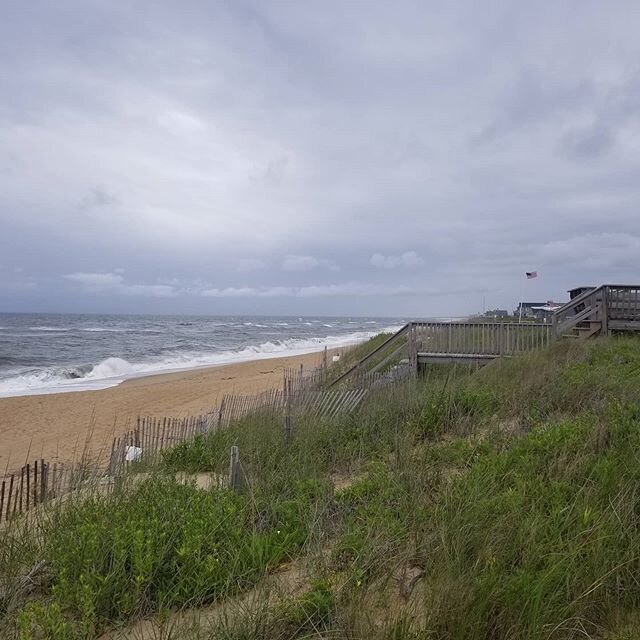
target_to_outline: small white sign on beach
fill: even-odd
[[[127,446],[125,450],[125,461],[128,462],[138,461],[141,459],[143,451],[141,447],[131,446]]]

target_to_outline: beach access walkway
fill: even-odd
[[[620,332],[640,332],[640,285],[602,285],[598,287],[584,287],[583,292],[555,311],[551,322],[485,322],[481,319],[476,321],[450,322],[414,321],[408,323],[332,382],[332,387],[350,379],[378,375],[400,364],[415,374],[422,365],[442,363],[463,363],[479,365],[501,357],[511,357],[546,348],[557,339],[584,339]]]

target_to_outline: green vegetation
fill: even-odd
[[[640,637],[640,362],[640,339],[611,338],[588,342],[561,342],[545,352],[493,363],[479,370],[438,366],[418,380],[376,389],[355,415],[327,420],[295,417],[293,441],[286,442],[278,415],[256,415],[167,452],[152,473],[133,477],[115,492],[86,495],[47,510],[28,531],[20,521],[4,531],[0,554],[2,638],[92,639],[105,630],[125,626],[146,615],[169,621],[178,609],[213,608],[221,614],[183,629],[149,637],[201,639],[341,638],[450,639],[572,639],[629,640]],[[177,479],[182,474],[226,474],[230,445],[238,445],[247,483],[241,496],[219,489],[203,490]],[[275,597],[259,590],[273,578],[294,572],[299,577]],[[47,564],[26,589],[23,577],[41,560]]]

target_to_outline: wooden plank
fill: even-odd
[[[15,511],[15,500],[14,502],[13,511],[12,508],[12,499],[14,492],[14,481],[15,477],[13,473],[9,480],[9,488],[8,493],[7,506],[5,514],[5,519],[8,520]],[[16,499],[17,497],[17,491],[16,493]]]
[[[618,320],[609,320],[608,325],[608,331],[640,331],[640,319],[636,321]]]
[[[52,475],[51,492],[51,497],[53,500],[56,496],[57,486],[57,462],[54,462],[53,467]],[[110,467],[110,473],[113,474],[113,472]],[[114,451],[112,448],[112,452]]]
[[[341,412],[341,408],[347,396],[352,390],[347,390],[346,392],[338,393],[330,406],[328,411],[330,416],[336,416]],[[417,365],[417,352],[416,354],[416,367]]]
[[[230,452],[229,484],[230,487],[234,492],[239,493],[242,488],[242,481],[240,464],[239,453],[239,448],[236,446],[232,446]]]
[[[38,461],[35,459],[33,467],[34,476],[33,481],[33,498],[32,502],[34,507],[37,505],[38,499]]]
[[[45,463],[42,460],[41,471],[41,501],[47,501],[48,497],[48,489],[49,467],[49,463]]]
[[[28,511],[30,507],[30,474],[31,468],[29,462],[26,465],[25,478],[26,476],[26,494],[25,498],[26,506],[25,510]]]
[[[393,341],[403,336],[408,330],[409,325],[405,325],[404,327],[384,341],[380,346],[375,349],[348,370],[343,374],[329,384],[329,387],[333,386],[348,376],[363,365],[375,355],[385,348]]]
[[[418,355],[420,364],[458,363],[469,364],[474,364],[485,363],[495,359],[498,356],[487,354],[467,354],[425,353],[421,353]],[[502,356],[506,358],[510,356]]]
[[[342,396],[341,400],[336,410],[335,415],[338,415],[348,413],[348,408],[359,391],[356,389],[350,391]]]
[[[332,392],[329,396],[327,402],[325,406],[322,410],[322,416],[332,417],[334,408],[340,400],[341,394],[340,392]]]
[[[46,499],[46,468],[45,461],[41,458],[40,465],[40,502],[44,502]]]
[[[347,410],[350,413],[354,411],[364,399],[368,392],[367,388],[359,390],[354,399],[349,406]]]
[[[327,409],[335,392],[330,391],[326,391],[322,396],[318,408],[318,415],[322,416],[326,414]]]

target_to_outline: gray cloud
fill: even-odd
[[[445,292],[423,287],[412,287],[404,285],[375,285],[353,281],[344,283],[324,285],[309,285],[301,287],[287,287],[279,286],[227,288],[223,289],[214,288],[206,289],[201,292],[202,297],[223,298],[285,298],[290,297],[305,298],[359,297],[375,297],[382,296],[386,297],[428,295],[441,295]]]
[[[85,209],[89,209],[99,207],[107,207],[118,204],[118,199],[113,195],[109,193],[101,187],[97,186],[90,189],[88,193],[82,198],[79,204],[80,208]]]
[[[425,261],[414,251],[408,251],[398,255],[393,255],[385,256],[379,253],[373,254],[370,259],[370,264],[375,267],[386,269],[393,269],[401,267],[408,269],[415,269],[425,265]]]
[[[237,261],[236,266],[236,270],[241,273],[248,273],[254,271],[259,271],[265,269],[266,265],[263,260],[255,258],[242,258]]]
[[[563,137],[562,146],[568,157],[577,160],[601,156],[613,147],[615,140],[613,133],[607,127],[595,125],[587,128],[575,130],[569,132]]]
[[[83,290],[89,293],[96,293],[100,294],[109,293],[121,295],[165,298],[174,296],[178,293],[173,284],[129,284],[124,282],[124,276],[116,273],[80,273],[65,274],[65,279],[78,284],[82,286]]]
[[[314,258],[314,256],[304,255],[287,255],[282,262],[282,271],[298,272],[309,271],[320,268],[332,271],[339,271],[340,267],[330,260]]]
[[[364,313],[392,315],[458,315],[487,305],[511,308],[519,297],[524,271],[537,270],[541,277],[526,285],[534,297],[560,299],[571,285],[638,278],[633,256],[640,232],[637,140],[640,136],[640,17],[632,1],[517,4],[504,1],[423,4],[414,0],[386,3],[209,2],[195,0],[186,9],[169,2],[53,3],[7,5],[0,28],[0,307],[5,310],[236,313]]]

